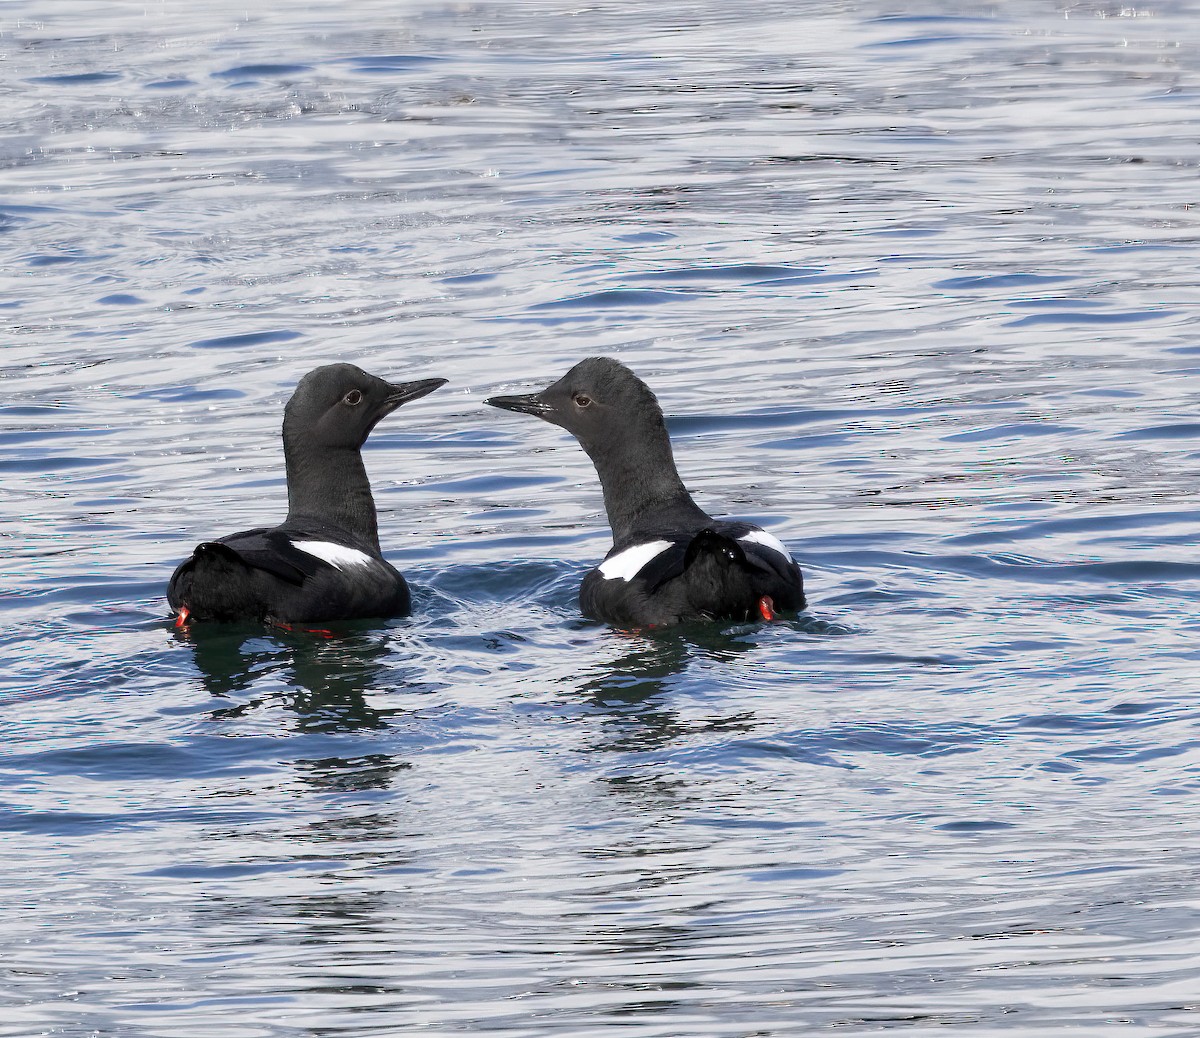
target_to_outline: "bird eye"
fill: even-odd
[[[348,392],[343,398],[343,402],[350,406],[356,406],[362,401],[363,395],[359,390],[355,389]]]
[[[591,398],[583,394],[577,394],[573,397],[573,401],[576,406],[580,408],[587,408],[592,402]]]

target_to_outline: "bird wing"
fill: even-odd
[[[682,574],[694,559],[688,555],[692,538],[685,536],[670,539],[668,545],[641,567],[632,578],[644,582],[649,593],[653,592],[666,582]]]
[[[789,585],[797,580],[799,572],[797,564],[785,545],[773,536],[760,528],[747,523],[725,523],[717,527],[723,535],[735,539],[744,552],[746,564],[750,567],[773,575]]]
[[[652,593],[667,582],[680,576],[702,556],[714,556],[749,570],[755,570],[771,575],[788,585],[796,580],[796,564],[784,546],[769,534],[750,524],[715,522],[695,534],[660,538],[666,545],[637,571],[634,578],[644,583],[648,592]]]
[[[289,537],[278,530],[257,529],[231,535],[216,541],[204,542],[196,547],[194,554],[197,558],[207,554],[240,562],[248,568],[262,570],[292,585],[300,586],[306,578],[314,576],[329,565],[320,559],[295,547]]]
[[[647,546],[652,552],[655,547],[661,546],[635,573],[627,575],[626,579],[635,579],[644,584],[647,593],[653,593],[664,584],[680,576],[702,556],[711,555],[722,558],[733,564],[745,565],[747,560],[745,551],[736,539],[712,528],[705,528],[695,534],[686,534],[659,538]],[[626,549],[630,554],[637,549]]]

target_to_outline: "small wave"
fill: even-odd
[[[255,80],[265,78],[285,78],[313,71],[313,66],[298,64],[251,64],[234,67],[224,70],[211,73],[211,78],[230,80]]]
[[[270,331],[247,333],[193,341],[188,344],[191,348],[202,349],[235,349],[278,342],[286,342],[302,338],[302,333],[286,330],[274,330]]]

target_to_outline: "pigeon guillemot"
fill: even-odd
[[[586,616],[616,625],[657,626],[699,619],[772,620],[777,610],[796,611],[806,606],[801,571],[787,550],[774,536],[749,523],[714,519],[696,505],[679,477],[661,409],[654,394],[632,371],[614,359],[601,357],[582,360],[558,381],[536,394],[489,398],[486,404],[536,416],[572,432],[593,461],[600,478],[614,545],[602,563],[586,575],[580,590],[580,606]]]
[[[178,614],[177,627],[191,620],[249,620],[279,623],[386,617],[408,614],[411,598],[404,577],[381,556],[376,511],[360,450],[376,423],[401,405],[429,394],[447,382],[441,378],[391,384],[349,363],[322,366],[304,375],[286,406],[282,429],[289,501],[287,519],[277,527],[253,529],[200,544],[172,575],[168,590],[169,605]]]

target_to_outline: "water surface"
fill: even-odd
[[[0,1],[0,327],[0,651],[2,655],[0,1035],[257,1038],[298,1035],[727,1035],[1190,1036],[1200,1032],[1198,659],[1196,217],[1200,82],[1195,5],[1000,4],[970,18],[948,3],[634,5],[290,3]],[[627,634],[581,621],[577,582],[611,544],[589,460],[560,430],[481,406],[487,394],[532,390],[599,352],[623,358],[654,386],[668,414],[684,479],[707,508],[756,521],[789,544],[806,571],[812,608],[789,623]],[[393,378],[446,377],[450,385],[388,418],[367,445],[386,551],[415,586],[413,618],[339,628],[332,639],[250,627],[173,632],[162,596],[171,567],[200,539],[273,520],[283,506],[280,409],[304,370],[343,358]]]

